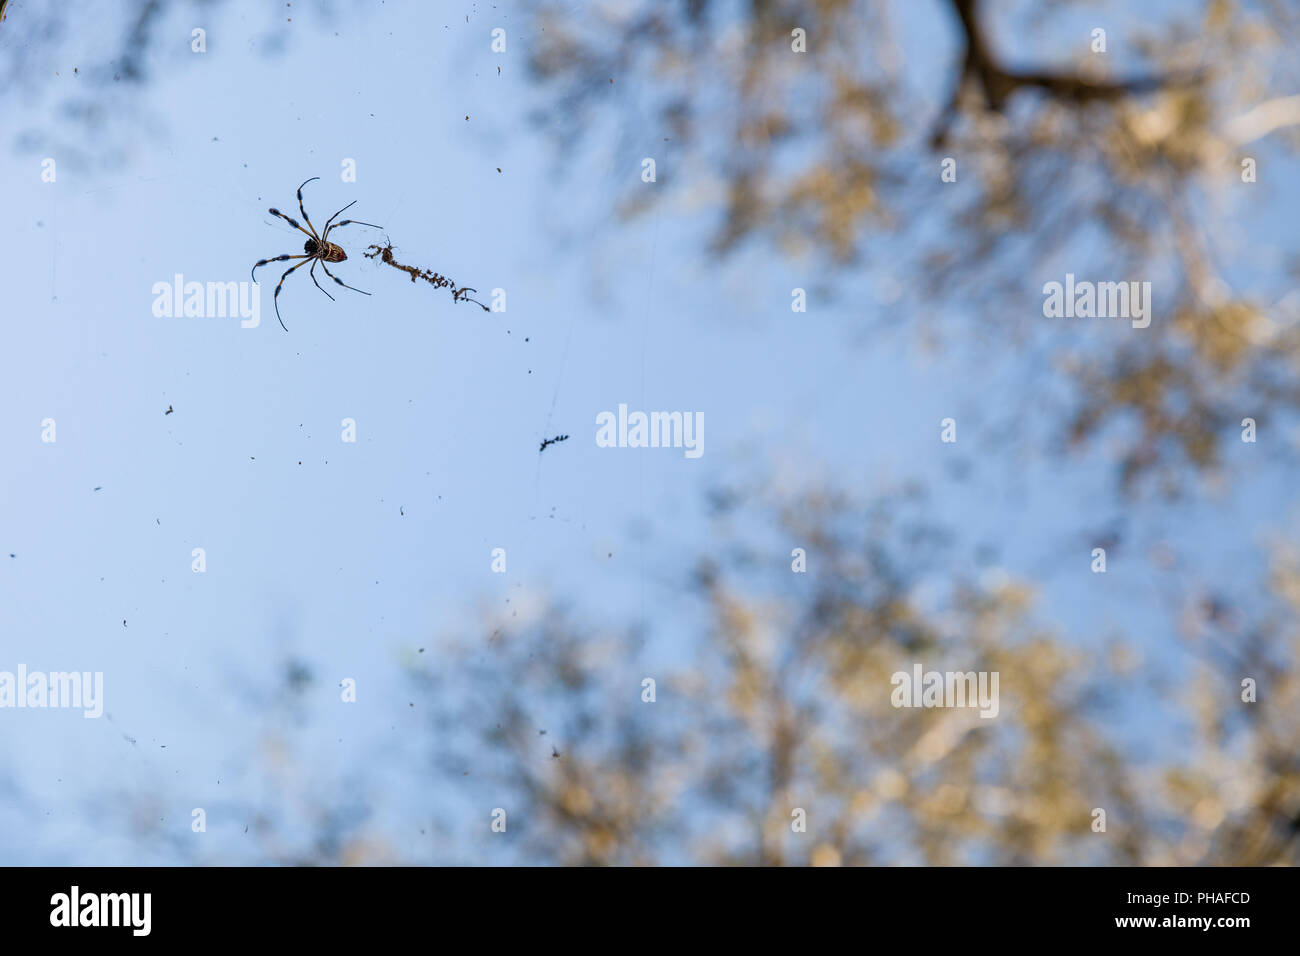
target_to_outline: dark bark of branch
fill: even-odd
[[[1037,89],[1056,100],[1079,106],[1092,102],[1114,101],[1132,95],[1140,95],[1172,84],[1189,82],[1195,78],[1152,75],[1111,82],[1091,82],[1074,75],[1039,71],[1021,72],[1005,69],[991,52],[979,21],[980,0],[949,0],[960,24],[965,43],[962,65],[949,101],[937,122],[931,138],[934,148],[942,145],[960,107],[961,94],[968,84],[974,84],[981,91],[986,110],[1002,113],[1011,96],[1022,90]]]

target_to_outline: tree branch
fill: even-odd
[[[980,0],[949,0],[960,23],[965,44],[962,66],[949,101],[936,123],[931,139],[932,146],[937,147],[943,144],[960,108],[961,94],[968,85],[975,85],[982,94],[987,111],[1002,113],[1009,99],[1020,90],[1037,89],[1054,99],[1077,106],[1092,102],[1116,100],[1153,91],[1172,84],[1194,81],[1197,77],[1176,78],[1168,75],[1150,75],[1112,82],[1094,82],[1075,75],[1043,71],[1020,72],[1006,69],[999,63],[990,50],[978,16]]]

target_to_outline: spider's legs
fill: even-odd
[[[311,223],[308,215],[305,211],[302,194],[302,187],[311,181],[318,180],[320,177],[314,177],[301,184],[297,191],[297,197],[302,215],[312,233],[315,238],[320,239]]]
[[[350,286],[343,282],[331,273],[330,274],[322,259],[321,265],[327,276],[340,285],[358,292],[362,294],[371,295],[371,293],[365,292]]]
[[[319,285],[319,282],[315,279],[314,272],[316,265],[321,260],[317,259],[317,262],[314,262],[309,270],[309,274],[317,286],[317,288],[329,297],[333,302],[334,297],[331,295]]]
[[[351,219],[347,220],[343,220],[333,225],[330,229],[337,228],[354,223],[381,229],[384,227]],[[344,210],[340,210],[341,213]]]
[[[295,228],[302,232],[310,238],[315,239],[319,238],[314,233],[302,228],[302,226],[295,220],[279,211],[277,208],[269,208],[268,212],[278,217],[283,219]]]
[[[327,221],[323,231],[322,238],[323,239],[327,238],[331,225],[330,225],[336,217],[352,205],[356,204],[356,199],[331,216],[329,220]]]
[[[278,297],[285,279],[295,270],[306,264],[306,261],[298,263],[291,267],[283,273],[280,280],[275,289],[274,296],[274,301],[277,318],[286,332],[288,328],[284,324],[278,310]],[[303,257],[313,259],[316,257]]]
[[[255,273],[256,268],[260,267],[266,264],[273,262],[285,261],[297,258],[309,258],[305,255],[294,255],[287,254],[275,257],[259,260],[253,267],[250,274],[254,282],[256,282]]]

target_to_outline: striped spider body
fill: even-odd
[[[347,254],[340,246],[331,242],[308,239],[304,245],[304,250],[307,255],[318,258],[325,262],[338,263],[347,260]]]

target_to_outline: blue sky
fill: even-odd
[[[287,659],[303,659],[315,678],[303,703],[302,768],[315,787],[376,780],[375,827],[397,833],[412,814],[477,814],[492,796],[417,793],[395,764],[428,759],[402,735],[416,726],[405,667],[415,649],[480,631],[482,612],[537,614],[547,593],[573,601],[587,618],[645,626],[651,667],[688,660],[699,611],[680,584],[697,556],[723,544],[711,539],[702,496],[712,485],[765,472],[790,489],[829,481],[868,497],[916,476],[931,482],[937,519],[955,522],[967,546],[995,537],[1005,569],[1041,581],[1048,615],[1072,640],[1089,641],[1115,627],[1150,632],[1152,653],[1173,654],[1143,570],[1094,579],[1079,528],[1117,513],[1110,462],[1000,461],[993,450],[958,445],[982,465],[966,484],[948,478],[940,419],[982,414],[980,401],[1019,382],[1015,355],[984,365],[987,380],[971,381],[965,354],[925,355],[907,326],[920,314],[914,295],[882,302],[890,264],[869,264],[793,315],[789,290],[822,286],[817,267],[752,248],[721,264],[702,254],[710,216],[682,196],[623,227],[607,214],[638,182],[643,154],[673,171],[674,149],[634,119],[561,155],[527,113],[540,100],[524,68],[530,28],[509,6],[386,3],[375,16],[326,18],[305,10],[280,24],[253,3],[168,18],[152,81],[109,134],[117,164],[81,163],[57,147],[79,129],[50,110],[79,83],[77,51],[121,30],[111,6],[97,7],[65,50],[45,100],[4,103],[16,126],[57,129],[48,143],[0,152],[6,202],[4,349],[0,349],[0,669],[104,671],[107,720],[68,711],[4,711],[0,721],[0,863],[178,863],[177,845],[135,839],[114,804],[145,796],[186,841],[191,807],[209,807],[209,841],[192,858],[233,863],[259,858],[234,840],[269,787],[267,740],[288,732],[273,704]],[[237,318],[155,318],[152,288],[159,280],[244,281],[255,259],[301,250],[301,235],[265,212],[272,205],[297,218],[294,188],[311,175],[306,208],[318,227],[339,206],[383,231],[351,226],[334,236],[350,254],[334,273],[372,296],[336,289],[332,303],[299,270],[279,297],[287,334],[273,315],[274,264],[261,271],[261,327],[241,330]],[[704,413],[705,454],[595,447],[595,415],[619,407]],[[1186,506],[1184,534],[1235,541],[1205,560],[1228,574],[1285,494],[1267,481],[1262,501],[1238,494]],[[486,295],[506,289],[508,311],[488,314],[361,256],[366,243],[390,237],[401,261],[442,272]],[[337,682],[350,676],[360,687],[357,705],[339,704]],[[906,15],[907,43],[925,45],[921,14]],[[191,27],[207,29],[207,53],[189,52]],[[508,30],[508,53],[491,53],[489,31]],[[491,550],[506,548],[508,573],[491,573]],[[561,432],[572,437],[538,456],[538,442]],[[206,549],[206,573],[190,572],[194,547]],[[340,441],[342,419],[357,421],[357,442]],[[40,181],[44,156],[58,163],[55,183]],[[884,329],[868,339],[854,333],[860,318]],[[41,442],[43,419],[57,421],[57,442]],[[340,179],[344,159],[356,161],[356,183]]]

